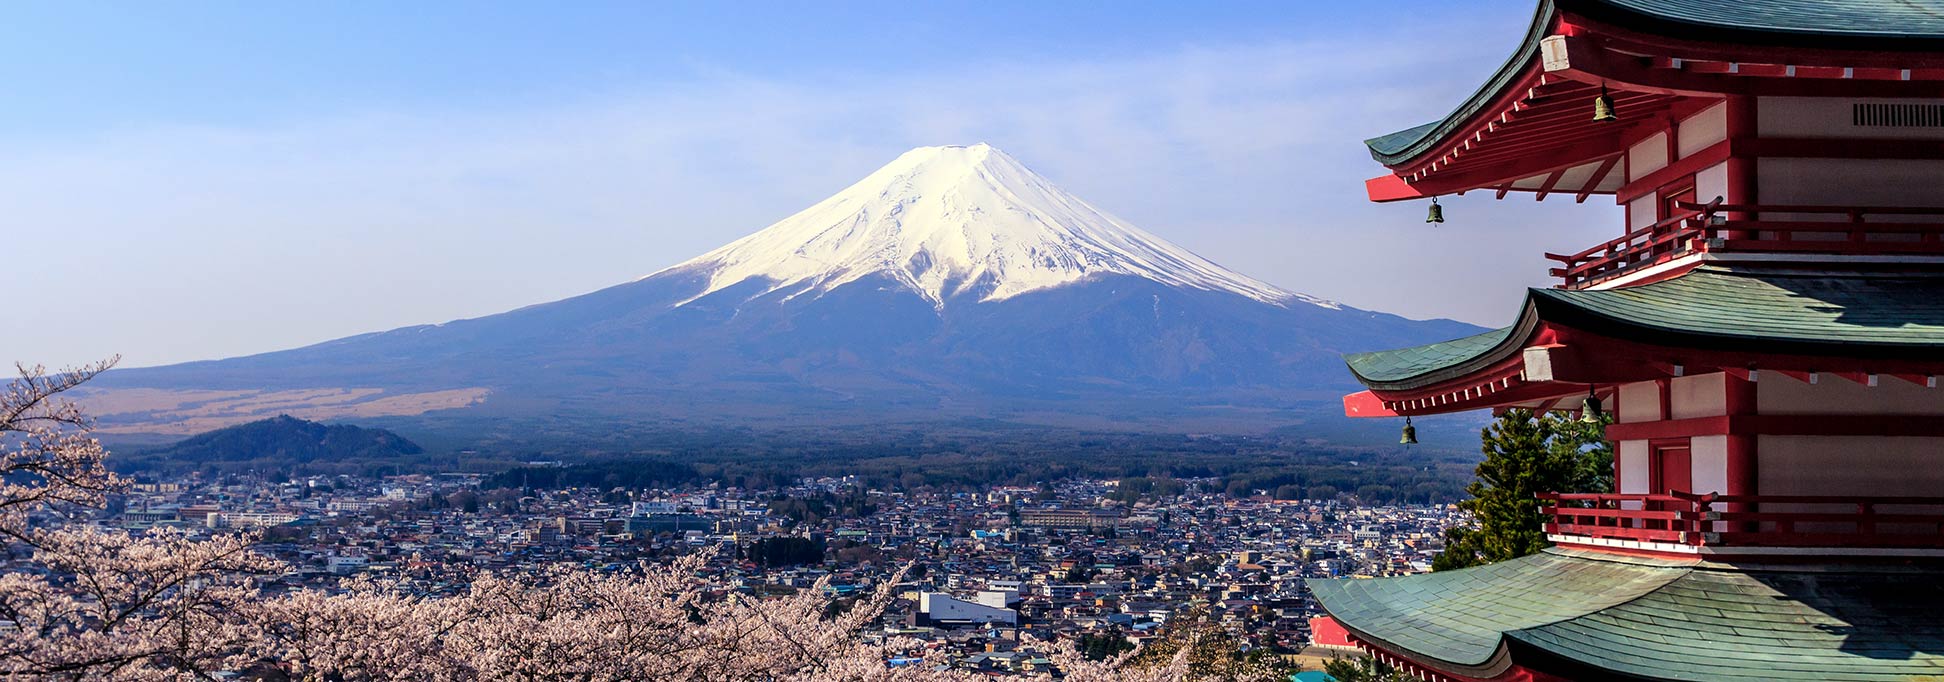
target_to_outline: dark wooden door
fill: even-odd
[[[1686,445],[1656,446],[1653,450],[1651,493],[1664,494],[1674,492],[1693,493],[1691,448]]]

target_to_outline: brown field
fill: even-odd
[[[269,391],[235,391],[142,389],[109,389],[78,392],[77,401],[99,421],[96,431],[111,434],[188,435],[283,414],[314,420],[416,415],[436,410],[466,407],[484,400],[491,391],[477,387],[425,392],[391,394],[380,388],[346,388]]]

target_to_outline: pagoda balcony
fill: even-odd
[[[1540,493],[1546,533],[1559,543],[1685,553],[1752,554],[1797,554],[1814,547],[1815,553],[1932,554],[1944,549],[1944,497],[1888,497],[1677,494],[1602,494]]]
[[[1550,269],[1550,274],[1562,279],[1561,288],[1586,288],[1692,255],[1704,253],[1753,253],[1855,256],[1944,256],[1944,208],[1727,204],[1716,201],[1705,204],[1677,202],[1675,215],[1584,251],[1570,255],[1544,254],[1563,266]]]

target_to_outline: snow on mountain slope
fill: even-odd
[[[1104,274],[1133,275],[1172,286],[1234,293],[1278,306],[1298,302],[1338,309],[1336,303],[1289,292],[1229,270],[1107,214],[1065,192],[1004,153],[983,143],[970,146],[921,147],[910,151],[846,189],[763,230],[666,270],[707,273],[708,285],[690,301],[759,276],[774,281],[769,291],[788,290],[791,294],[820,293],[874,274],[888,275],[941,307],[955,296],[972,294],[980,301],[995,301]]]

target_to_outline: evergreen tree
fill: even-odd
[[[1394,667],[1367,656],[1357,659],[1336,658],[1326,662],[1323,672],[1338,682],[1403,682],[1408,679]]]
[[[1612,450],[1603,435],[1604,420],[1596,424],[1582,423],[1568,415],[1539,415],[1530,410],[1516,409],[1507,411],[1481,433],[1484,458],[1475,471],[1477,479],[1466,490],[1472,496],[1458,505],[1473,516],[1474,526],[1451,528],[1446,535],[1446,549],[1434,559],[1433,570],[1455,569],[1501,561],[1531,554],[1549,546],[1542,527],[1545,519],[1536,494],[1544,492],[1608,492],[1612,483]]]

